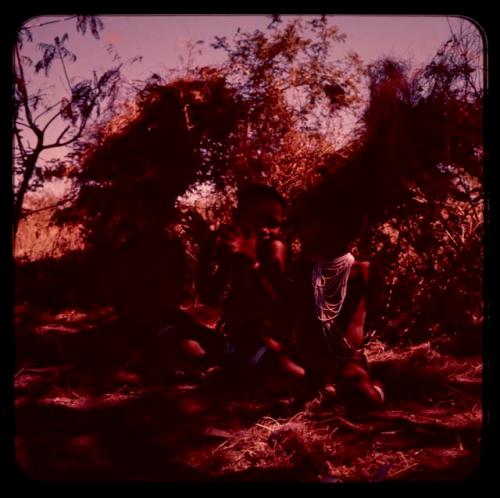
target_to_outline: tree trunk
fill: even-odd
[[[14,213],[14,241],[17,234],[17,232],[22,215],[22,209],[25,195],[28,190],[30,181],[33,175],[41,151],[41,147],[36,147],[30,155],[26,158],[22,182],[15,198]]]

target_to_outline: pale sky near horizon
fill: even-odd
[[[185,45],[188,40],[204,40],[203,54],[197,58],[203,64],[221,63],[223,59],[223,52],[212,49],[209,45],[215,35],[231,37],[238,28],[249,31],[256,29],[264,30],[269,23],[269,18],[263,15],[150,15],[124,16],[100,16],[105,26],[98,41],[88,33],[84,36],[75,32],[75,19],[37,27],[56,18],[46,16],[33,18],[25,22],[26,27],[33,26],[34,43],[26,45],[26,53],[34,58],[40,53],[35,46],[40,42],[52,43],[55,37],[66,31],[71,36],[66,46],[77,54],[78,60],[70,66],[70,77],[85,77],[92,68],[108,68],[112,59],[105,49],[105,43],[113,43],[123,61],[140,54],[143,58],[142,62],[129,69],[131,76],[143,78],[154,72],[161,72],[179,66],[179,57],[186,52]],[[357,51],[364,62],[370,62],[384,55],[394,56],[413,60],[417,65],[431,58],[440,46],[451,34],[451,29],[457,28],[460,18],[443,16],[360,16],[330,15],[330,23],[336,25],[347,37],[345,43],[337,46],[338,52],[332,56],[341,56],[349,50]],[[300,17],[308,20],[313,16],[282,16],[284,20]]]
[[[34,43],[24,43],[23,54],[37,60],[41,57],[36,45],[41,42],[52,43],[54,38],[68,31],[69,39],[65,46],[77,55],[77,61],[68,65],[69,77],[77,79],[90,78],[94,69],[105,71],[112,65],[112,56],[106,51],[106,44],[113,43],[123,62],[135,56],[142,56],[142,60],[125,68],[124,73],[130,79],[144,80],[153,73],[163,74],[168,70],[182,67],[179,57],[186,56],[186,44],[188,40],[203,40],[202,55],[198,55],[195,62],[201,65],[217,64],[223,62],[224,54],[209,47],[215,35],[231,38],[239,27],[243,31],[264,30],[271,20],[266,15],[163,15],[117,16],[100,16],[105,26],[98,41],[89,33],[83,36],[75,31],[75,19],[38,26],[58,18],[44,16],[27,20],[24,25],[31,28]],[[382,56],[391,56],[412,61],[415,66],[421,65],[432,58],[442,43],[450,37],[452,29],[457,29],[462,19],[456,17],[436,16],[419,16],[329,15],[330,23],[337,26],[346,36],[345,43],[335,45],[331,58],[339,59],[349,51],[357,52],[363,62],[369,63]],[[54,99],[60,99],[66,91],[62,73],[56,65],[47,77],[42,73],[31,75],[33,87],[48,86]],[[60,157],[61,151],[53,149],[45,157]],[[282,16],[283,20],[299,17],[309,20],[312,16]]]

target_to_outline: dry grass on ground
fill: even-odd
[[[16,438],[18,461],[30,475],[49,478],[179,480],[257,480],[346,482],[357,481],[461,479],[478,465],[482,409],[481,404],[482,362],[480,357],[454,357],[436,352],[428,343],[406,348],[386,349],[382,342],[372,341],[367,350],[374,375],[386,384],[387,406],[382,410],[362,415],[347,414],[341,401],[322,392],[312,392],[307,400],[299,400],[289,395],[257,402],[249,398],[236,398],[205,389],[195,380],[182,378],[152,385],[136,367],[132,354],[120,355],[112,346],[117,336],[105,331],[115,322],[112,310],[103,308],[88,314],[74,310],[51,315],[20,307],[18,311],[18,362],[15,381],[16,391],[17,429]]]

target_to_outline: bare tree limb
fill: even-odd
[[[62,138],[70,128],[70,126],[67,126],[61,133],[58,138],[57,137],[56,143],[60,143],[60,141]]]
[[[14,233],[17,233],[17,228],[18,228],[22,213],[22,209],[24,198],[29,186],[30,181],[33,175],[38,159],[43,147],[40,140],[34,150],[29,154],[24,162],[24,170],[22,176],[22,181],[15,198],[14,213]]]
[[[34,122],[29,105],[28,96],[22,63],[17,42],[15,46],[15,51],[18,62],[19,71],[19,75],[21,83],[17,85],[20,90],[21,96],[23,102],[23,106],[26,116],[28,122],[33,131],[37,136],[39,140],[43,139],[43,133]]]
[[[80,137],[84,130],[86,125],[87,119],[88,118],[83,118],[79,128],[76,134],[72,137],[64,142],[59,142],[59,141],[69,128],[68,126],[60,135],[56,141],[56,142],[44,146],[43,149],[47,149],[57,147],[63,147],[72,143]]]
[[[54,114],[44,126],[43,128],[43,132],[45,132],[50,125],[55,119],[61,115],[61,111],[59,110],[58,112]]]
[[[15,134],[19,149],[20,150],[22,159],[24,160],[27,158],[28,154],[25,149],[20,135],[19,129],[16,126],[15,130]]]
[[[17,120],[16,123],[16,125],[20,125],[25,127],[31,130],[32,130],[32,127],[30,125],[26,123],[21,120]]]
[[[42,23],[26,26],[25,27],[26,29],[30,29],[56,23],[64,22],[78,17],[77,15],[72,15],[74,16],[70,16],[63,19],[59,19]]]
[[[38,115],[34,118],[34,122],[35,122],[39,119],[45,114],[49,112],[56,107],[60,105],[63,101],[62,99],[60,100],[54,104],[48,107]]]
[[[67,203],[71,201],[76,198],[74,197],[78,194],[74,193],[72,194],[67,196],[62,199],[54,204],[35,209],[29,209],[25,211],[26,215],[27,216],[47,210],[49,210],[58,207]]]
[[[56,36],[55,42],[58,52],[61,63],[66,80],[71,94],[73,93],[73,89],[70,81],[61,51],[59,39]]]

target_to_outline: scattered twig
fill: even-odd
[[[229,439],[227,439],[220,444],[211,452],[211,456],[212,456],[217,452],[220,450],[225,446],[229,444]]]
[[[333,435],[334,434],[339,430],[339,426],[335,426],[333,430],[329,432],[328,438],[331,438]]]
[[[409,466],[410,465],[408,461],[403,453],[404,452],[399,451],[398,450],[397,455],[399,455],[404,462],[406,466]]]
[[[277,420],[272,417],[268,416],[264,416],[263,418],[262,416],[262,420],[269,420],[278,425],[279,426],[282,424]]]
[[[259,423],[254,424],[259,427],[263,428],[271,432],[275,432],[273,431],[276,430],[269,427]]]
[[[118,394],[124,390],[127,386],[125,383],[124,385],[123,385],[115,391],[114,392],[110,394],[110,396],[114,396],[114,395]]]
[[[294,422],[303,417],[301,416],[305,416],[306,413],[303,411],[301,411],[296,414],[289,419],[290,422]]]
[[[355,432],[361,432],[364,430],[362,426],[353,423],[343,417],[339,416],[338,416],[323,420],[323,422],[335,422],[339,423],[339,428],[341,427],[349,429]]]
[[[393,473],[390,477],[393,478],[417,466],[419,464],[416,462],[414,463],[409,465]]]
[[[25,369],[25,367],[23,367],[15,374],[14,378],[17,378]]]
[[[459,394],[463,397],[466,397],[466,394],[462,391],[454,387],[448,383],[447,382],[446,386],[453,391]]]
[[[210,436],[219,438],[223,438],[227,440],[231,439],[231,434],[228,432],[224,430],[213,427],[208,427],[204,432],[205,437],[206,436]]]

